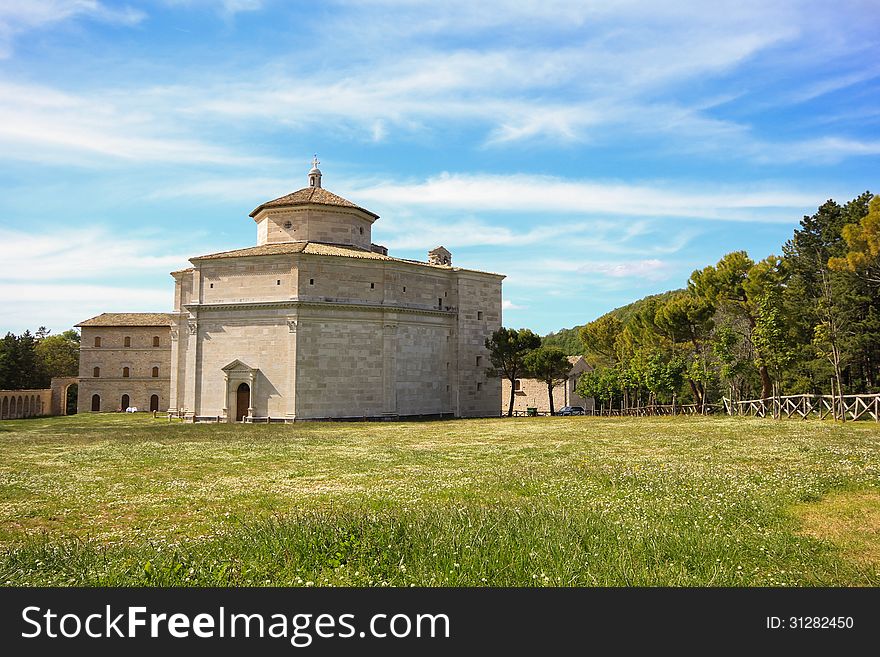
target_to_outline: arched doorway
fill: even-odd
[[[78,396],[78,384],[71,384],[66,389],[64,397],[65,401],[65,415],[77,414]]]
[[[236,402],[236,421],[239,422],[248,414],[248,409],[250,405],[250,386],[246,383],[241,383],[237,389]]]
[[[130,398],[128,394],[123,394],[121,400],[121,410],[124,412],[131,405],[130,402]]]
[[[150,411],[159,411],[159,396],[155,394],[150,397]]]
[[[95,412],[99,412],[101,409],[101,400],[99,394],[93,394],[91,401],[91,411]]]

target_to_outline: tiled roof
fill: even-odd
[[[270,243],[252,247],[200,256],[191,258],[193,262],[211,260],[244,257],[294,254],[301,253],[315,255],[337,256],[364,259],[369,259],[414,264],[435,269],[443,269],[461,271],[471,271],[501,276],[492,272],[484,272],[476,270],[464,270],[446,265],[436,265],[420,261],[397,258],[352,246],[330,244],[315,242],[298,241],[300,242],[291,242]]]
[[[80,327],[110,327],[143,326],[147,327],[158,326],[171,326],[173,314],[167,313],[103,313],[100,315],[86,320],[76,325]]]
[[[319,255],[330,255],[369,259],[394,260],[394,258],[352,246],[334,245],[315,242],[298,241],[294,242],[270,243],[257,246],[212,254],[192,258],[193,261],[202,260],[271,255],[280,255],[300,253]]]
[[[353,208],[366,213],[377,219],[378,215],[320,187],[307,187],[267,202],[263,203],[250,213],[250,217],[255,217],[262,209],[269,208],[313,204]]]

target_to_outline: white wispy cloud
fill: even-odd
[[[576,261],[560,259],[541,260],[537,265],[539,269],[564,272],[600,274],[613,278],[642,278],[652,281],[666,280],[670,276],[672,267],[670,263],[657,259],[629,260],[619,261],[583,260]]]
[[[3,285],[5,298],[3,318],[0,324],[0,330],[19,332],[29,328],[33,330],[40,326],[45,326],[57,333],[70,328],[81,321],[105,312],[170,312],[173,300],[173,293],[170,287],[140,288],[125,286],[90,284],[36,283],[21,282],[14,285]]]
[[[174,7],[180,7],[191,8],[214,11],[226,18],[234,17],[237,13],[258,11],[263,8],[264,4],[263,0],[164,0],[165,4]]]
[[[721,3],[725,20],[719,22],[717,4],[710,11],[696,3],[621,2],[600,6],[564,2],[544,3],[444,3],[441,8],[403,1],[343,4],[345,12],[329,12],[309,41],[316,47],[298,50],[293,60],[283,48],[261,68],[185,69],[159,84],[92,89],[82,93],[0,80],[0,142],[7,157],[81,163],[103,158],[150,162],[184,162],[227,165],[266,162],[265,155],[226,147],[230,132],[267,129],[284,133],[316,130],[352,133],[370,143],[436,133],[442,125],[479,128],[485,148],[507,148],[523,142],[610,143],[617,139],[646,140],[675,151],[738,157],[770,165],[820,157],[832,161],[877,153],[875,141],[835,134],[777,142],[755,135],[747,118],[719,117],[717,86],[705,95],[692,90],[747,66],[783,45],[815,41],[822,56],[840,56],[855,48],[827,39],[812,39],[821,28],[801,16],[795,3]],[[109,15],[133,22],[141,19],[95,1],[54,0],[29,10],[0,10],[0,25],[40,24],[81,15]],[[527,37],[452,48],[431,38],[498,27],[516,23]],[[872,66],[823,83],[810,82],[787,92],[806,99],[871,78]],[[170,4],[231,13],[261,9],[262,3],[250,0],[181,0]],[[750,83],[741,75],[735,92],[726,98],[748,96]],[[774,74],[787,80],[797,79],[796,71],[785,69]],[[574,28],[568,40],[548,38]],[[768,82],[760,78],[752,84],[758,92]],[[386,28],[392,33],[370,36],[370,31]]]
[[[34,240],[33,232],[0,228],[0,279],[8,289],[21,290],[22,281],[61,281],[99,279],[117,280],[150,273],[170,286],[168,272],[188,266],[188,258],[195,254],[168,253],[166,240],[160,237],[139,238],[117,234],[102,228],[80,229],[57,229]]]
[[[616,182],[568,180],[551,176],[444,173],[420,182],[381,183],[354,189],[351,193],[362,202],[372,201],[391,206],[399,205],[482,211],[530,212],[620,215],[658,217],[664,216],[741,221],[770,221],[791,222],[792,209],[813,207],[820,201],[814,192],[799,192],[750,184],[738,189],[729,187],[707,191],[668,183],[640,184]]]
[[[233,151],[205,140],[194,138],[190,132],[177,126],[157,108],[148,104],[140,106],[122,94],[74,94],[41,85],[4,82],[0,79],[0,143],[4,156],[40,162],[56,163],[91,164],[110,160],[131,162],[135,164],[165,162],[245,166],[272,162],[270,158]]]
[[[119,6],[110,6],[96,0],[0,0],[0,59],[11,55],[14,40],[18,35],[34,30],[44,29],[56,24],[82,17],[98,20],[102,22],[127,26],[136,25],[146,18],[146,14],[142,11],[127,5]]]

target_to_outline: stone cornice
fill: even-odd
[[[449,317],[457,315],[457,310],[445,310],[382,304],[309,300],[284,300],[280,301],[244,302],[204,303],[185,304],[184,306],[189,312],[259,309],[271,310],[276,309],[295,309],[313,307],[332,309],[341,309],[392,312]]]

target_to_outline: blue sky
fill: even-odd
[[[644,295],[683,286],[692,270],[742,248],[756,260],[779,251],[801,217],[831,197],[841,202],[880,186],[880,6],[877,0],[656,2],[650,0],[497,2],[178,0],[122,3],[92,0],[0,1],[0,288],[3,300],[3,331],[47,326],[57,332],[103,311],[170,311],[173,286],[168,272],[187,266],[189,256],[253,245],[257,234],[248,213],[260,203],[304,186],[312,153],[319,155],[325,187],[381,215],[372,235],[398,257],[425,259],[427,250],[443,243],[459,266],[504,273],[504,324],[544,332],[580,324]]]

